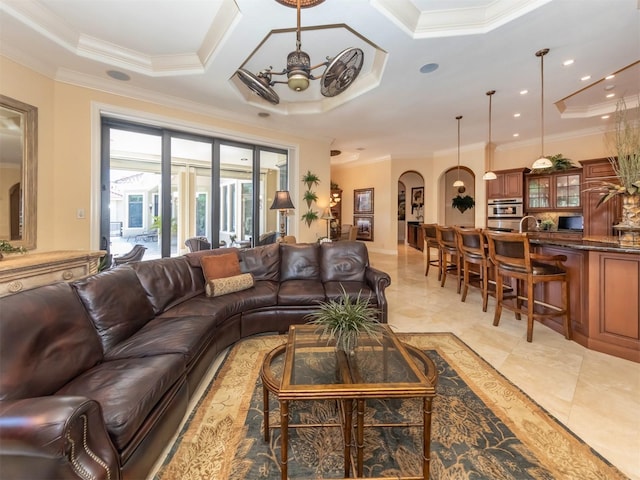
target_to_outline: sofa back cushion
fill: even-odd
[[[320,281],[320,248],[318,243],[310,243],[308,244],[280,244],[281,256],[281,264],[280,281],[283,282],[289,280],[315,280]]]
[[[49,395],[55,392],[72,379],[95,365],[102,360],[103,354],[99,338],[82,304],[69,284],[65,283],[56,283],[0,298],[0,400],[10,400]]]
[[[279,244],[275,243],[274,244],[239,250],[240,266],[243,273],[251,273],[256,281],[264,280],[279,281],[280,277],[280,268],[281,260]]]
[[[73,286],[76,290],[97,330],[105,353],[122,341],[130,337],[154,317],[154,311],[136,274],[129,266],[121,266],[74,282]]]
[[[356,241],[342,241],[338,242],[332,242],[322,243],[320,248],[321,268],[321,277],[323,282],[336,281],[364,281],[366,268],[369,264],[367,247],[364,243]]]
[[[204,280],[201,269],[197,272],[191,268],[187,259],[183,257],[165,258],[135,263],[130,266],[136,273],[156,314],[160,313],[199,294],[204,291]]]

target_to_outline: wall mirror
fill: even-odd
[[[0,165],[0,240],[10,241],[13,246],[22,246],[28,249],[36,249],[36,222],[37,206],[36,190],[37,178],[37,108],[6,96],[0,95]]]

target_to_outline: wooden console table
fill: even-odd
[[[60,281],[70,282],[98,272],[99,259],[107,252],[99,250],[100,251],[53,251],[47,252],[6,255],[0,262],[0,297]]]

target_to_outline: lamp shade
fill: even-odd
[[[550,159],[547,158],[543,156],[542,156],[536,160],[532,165],[532,169],[542,169],[549,168],[553,166],[553,164]]]
[[[497,175],[492,171],[487,171],[483,176],[483,180],[495,180],[497,179]]]
[[[331,220],[335,218],[332,214],[331,208],[329,207],[327,207],[324,211],[323,215],[322,215],[321,219],[327,220]]]
[[[289,191],[276,191],[274,199],[270,209],[284,210],[289,209],[295,209],[290,197]]]

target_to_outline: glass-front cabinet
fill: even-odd
[[[526,191],[525,200],[526,204],[525,208],[526,212],[535,211],[560,210],[579,210],[582,208],[581,201],[581,190],[582,176],[581,172],[571,171],[569,172],[557,172],[543,175],[537,174],[531,174],[526,177]]]
[[[580,208],[580,199],[581,191],[580,193],[581,174],[566,174],[564,175],[558,175],[555,177],[556,193],[556,206],[559,208]]]
[[[551,178],[547,176],[542,177],[530,178],[527,184],[527,189],[528,209],[536,208],[549,209],[551,205],[550,203],[551,197]]]

